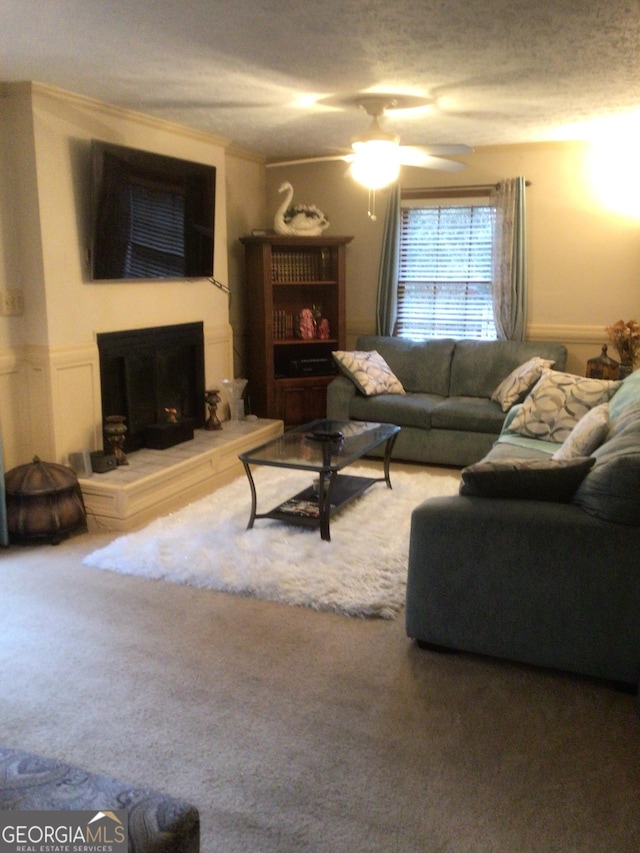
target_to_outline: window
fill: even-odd
[[[396,331],[398,336],[416,341],[441,337],[491,339],[497,338],[493,315],[492,284],[492,242],[494,210],[485,200],[481,203],[432,204],[422,199],[402,203],[398,282],[398,301]]]

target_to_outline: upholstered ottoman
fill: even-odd
[[[128,816],[130,853],[199,853],[199,812],[194,806],[153,790],[141,788],[103,776],[93,774],[61,762],[14,749],[0,747],[0,810],[107,810],[126,809]]]

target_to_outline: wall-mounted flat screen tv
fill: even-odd
[[[92,171],[91,280],[171,279],[213,277],[216,168],[212,166],[121,146],[93,139],[91,147]]]

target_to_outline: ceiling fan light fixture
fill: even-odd
[[[357,141],[353,143],[354,157],[351,167],[351,176],[359,183],[371,190],[380,189],[396,181],[399,175],[400,167],[400,155],[398,139],[370,139],[366,141]]]

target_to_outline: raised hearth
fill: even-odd
[[[223,422],[223,429],[215,431],[197,430],[193,439],[164,450],[142,449],[129,454],[129,464],[101,474],[94,473],[90,478],[79,478],[87,513],[88,529],[95,531],[128,531],[147,523],[154,518],[172,511],[202,497],[229,482],[244,471],[237,456],[283,433],[283,422],[278,420],[259,419]],[[247,506],[250,507],[250,495],[247,487]]]

